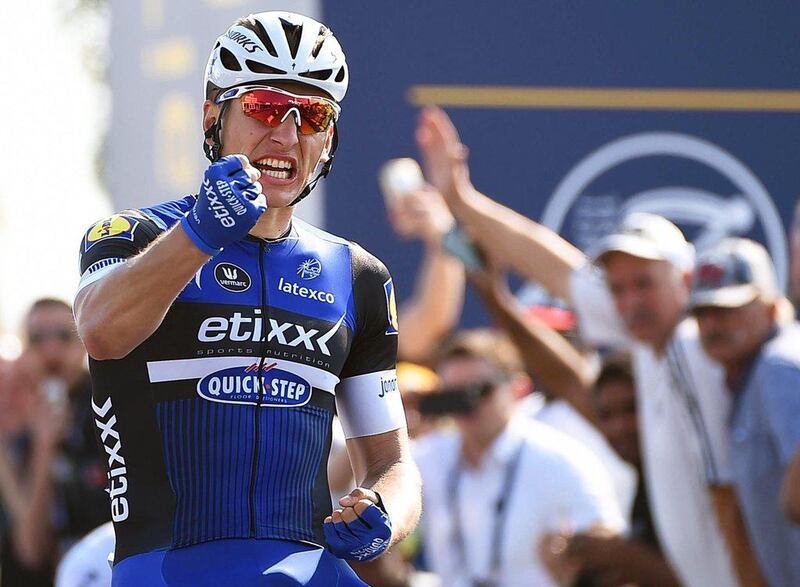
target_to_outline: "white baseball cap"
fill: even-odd
[[[689,305],[690,309],[705,307],[737,308],[745,305],[760,297],[770,301],[778,300],[782,297],[773,263],[767,251],[760,243],[744,238],[729,238],[721,241],[707,251],[700,255],[694,273]]]
[[[638,258],[667,261],[683,271],[691,271],[694,265],[694,246],[688,242],[679,228],[664,217],[644,212],[634,212],[626,215],[614,231],[599,241],[596,245],[589,248],[588,254],[594,263],[602,264],[604,255],[613,252],[622,252]]]

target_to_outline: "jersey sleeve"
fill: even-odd
[[[342,370],[336,397],[337,409],[347,438],[379,434],[400,428],[405,426],[405,416],[397,385],[396,366],[398,329],[394,285],[386,267],[376,258],[357,246],[353,244],[353,290],[356,318],[356,328],[350,351]]]
[[[570,291],[573,303],[578,319],[581,336],[592,344],[600,346],[608,346],[626,348],[630,346],[632,342],[616,309],[610,292],[602,272],[594,265],[587,263],[581,268],[573,272],[570,278]]]
[[[94,224],[83,236],[79,251],[81,276],[78,291],[106,276],[149,245],[164,230],[150,218],[135,209],[113,215]]]

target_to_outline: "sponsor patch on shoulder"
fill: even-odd
[[[89,250],[95,244],[101,240],[114,238],[134,241],[134,233],[140,221],[121,215],[113,215],[98,222],[86,233],[85,240],[85,250]]]
[[[385,296],[386,296],[388,320],[388,327],[385,333],[387,335],[397,335],[399,331],[396,303],[394,288],[392,279],[389,279],[384,285]]]

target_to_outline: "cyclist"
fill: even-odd
[[[90,227],[81,244],[81,280],[75,304],[79,332],[89,352],[96,422],[107,459],[112,516],[116,535],[113,586],[363,585],[342,559],[370,561],[413,529],[420,509],[419,477],[408,452],[405,422],[395,376],[397,328],[393,281],[382,263],[359,246],[293,218],[294,208],[330,170],[337,143],[337,120],[349,80],[345,56],[330,29],[313,19],[289,12],[263,12],[240,19],[216,40],[206,68],[203,113],[207,167],[197,195],[111,216]],[[332,508],[325,471],[334,410],[341,417],[359,486]]]

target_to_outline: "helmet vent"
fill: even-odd
[[[249,70],[255,73],[264,74],[275,74],[284,75],[287,73],[284,71],[259,62],[247,59],[245,63]]]
[[[241,65],[235,56],[231,51],[224,47],[220,48],[220,59],[225,68],[229,70],[236,71],[241,71],[242,67]]]
[[[302,31],[303,27],[302,24],[295,24],[281,18],[280,21],[286,37],[292,59],[296,59],[302,35]]]
[[[320,26],[317,38],[311,52],[311,57],[316,58],[319,53],[326,38],[331,35],[330,30],[324,26]]]
[[[331,69],[322,70],[307,72],[297,74],[301,77],[320,80],[327,80],[333,73]]]
[[[273,44],[269,35],[261,22],[257,19],[253,19],[247,23],[254,25],[246,27],[251,28],[262,43],[270,55],[277,58],[278,54]]]
[[[343,81],[345,77],[345,68],[341,67],[339,70],[335,79],[335,82],[339,83]]]

